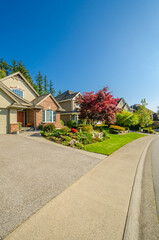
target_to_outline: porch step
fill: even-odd
[[[34,131],[34,128],[32,127],[22,127],[21,130],[21,132],[28,131]]]

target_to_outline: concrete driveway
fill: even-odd
[[[22,135],[1,135],[0,138],[0,202],[0,237],[5,237],[10,233],[24,221],[53,198],[64,190],[101,161],[103,157],[98,156],[85,153],[53,143],[41,138],[36,138],[34,134],[32,136],[34,137]]]

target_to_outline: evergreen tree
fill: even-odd
[[[29,72],[29,69],[28,71],[22,61],[15,62],[17,61],[13,59],[12,61],[11,72],[13,73],[18,71],[22,73],[22,74],[28,81],[32,86],[33,84],[33,82],[31,76]]]
[[[48,81],[46,75],[44,78],[44,94],[48,94]]]
[[[43,93],[43,77],[41,73],[40,74],[40,70],[38,74],[36,77],[37,93],[38,91],[39,95],[42,95]]]
[[[0,70],[0,79],[6,77],[7,75],[6,76],[6,71],[1,69]]]
[[[7,76],[9,75],[11,71],[11,67],[7,62],[2,59],[0,59],[0,69],[4,70],[5,71]]]
[[[62,94],[62,91],[60,89],[58,92],[58,96]]]
[[[56,90],[54,90],[52,81],[50,79],[50,84],[49,91],[54,97],[55,91]]]

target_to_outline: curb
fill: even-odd
[[[130,199],[128,211],[126,220],[125,225],[123,236],[122,240],[139,240],[139,219],[140,213],[141,195],[142,180],[144,165],[146,156],[148,149],[150,145],[154,139],[152,139],[147,145],[141,155],[139,162],[137,166],[136,172],[132,189],[132,191]]]

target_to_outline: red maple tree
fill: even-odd
[[[115,114],[118,110],[117,106],[118,98],[114,98],[110,91],[109,93],[107,87],[105,87],[101,90],[100,90],[96,93],[93,92],[95,91],[89,92],[85,92],[83,95],[76,98],[76,102],[80,104],[80,113],[79,118],[81,119],[85,119],[93,123],[94,124],[98,122],[96,121],[104,121],[106,125],[107,124],[114,124],[116,120],[115,115]]]

